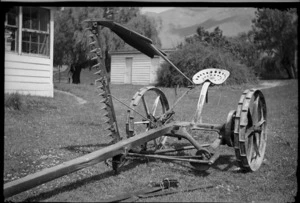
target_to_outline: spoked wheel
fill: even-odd
[[[267,115],[267,111],[265,99],[261,91],[259,90],[252,89],[250,90],[245,90],[242,95],[240,99],[236,113],[235,121],[234,134],[234,144],[237,160],[241,168],[246,171],[254,171],[258,170],[261,165],[263,161],[264,156],[266,147],[267,133],[266,135]]]
[[[165,95],[161,90],[155,87],[151,86],[142,88],[134,95],[130,104],[131,109],[128,110],[126,129],[127,137],[131,137],[154,128],[156,128],[168,122],[168,120],[161,120],[160,118],[169,108],[169,104]],[[154,150],[161,149],[164,145],[167,139],[166,135],[160,137],[146,143],[142,146],[143,150],[149,149]]]

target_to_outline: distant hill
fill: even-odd
[[[198,7],[192,8],[184,7],[182,8],[176,8],[172,9],[159,13],[150,12],[146,12],[145,15],[154,18],[159,26],[159,36],[161,40],[163,48],[172,48],[174,47],[184,40],[185,37],[196,33],[196,30],[200,25],[209,31],[211,31],[218,26],[223,31],[223,35],[228,36],[235,36],[241,32],[248,32],[251,28],[251,22],[254,17],[255,19],[255,8],[202,8]]]

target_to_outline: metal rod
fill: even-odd
[[[217,129],[219,130],[223,128],[224,124],[214,124],[204,123],[201,123],[193,125],[193,127],[196,127],[210,129]]]
[[[203,85],[201,90],[197,106],[196,112],[193,119],[193,122],[197,124],[197,123],[201,123],[202,118],[201,117],[202,112],[205,101],[205,99],[207,96],[207,94],[208,88],[211,83],[212,82],[206,81]]]
[[[142,154],[132,153],[127,153],[127,156],[142,157],[158,159],[172,160],[179,161],[189,162],[196,163],[208,163],[206,164],[210,163],[206,160],[189,159],[180,158],[167,156],[159,155]]]
[[[189,89],[182,94],[174,103],[170,109],[166,112],[166,114],[172,111],[179,102],[187,93],[193,89],[192,87],[191,89]]]
[[[138,122],[134,122],[134,124],[149,124],[149,121],[136,121]]]
[[[191,127],[191,129],[194,130],[214,131],[220,134],[221,130],[224,126],[224,124],[209,124],[205,123],[193,124],[192,122]]]
[[[221,153],[217,152],[209,159],[208,163],[209,161],[209,165],[215,164],[213,163],[219,158],[220,154]]]
[[[206,129],[210,130],[208,129],[217,129],[219,130],[223,128],[224,124],[216,124],[202,123],[198,123],[196,124],[192,122],[182,121],[180,121],[175,123],[175,126],[182,127],[189,127],[197,129],[198,128],[202,130],[202,128],[206,130]]]
[[[175,148],[171,149],[168,149],[158,150],[153,153],[156,154],[166,153],[179,151],[190,150],[195,149],[195,146],[183,146],[185,147],[174,149]],[[211,145],[209,144],[203,144],[200,146],[205,147],[207,147]]]

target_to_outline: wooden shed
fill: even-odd
[[[54,10],[60,9],[57,7],[30,7],[16,6],[10,8],[5,14],[5,89],[5,93],[13,93],[17,92],[21,94],[27,94],[39,96],[53,97],[53,59],[54,25]]]
[[[122,51],[110,52],[111,58],[111,84],[125,84],[144,85],[155,84],[157,81],[157,71],[160,67],[160,65],[165,61],[161,57],[157,56],[151,58],[140,52],[136,50],[131,51]],[[173,50],[162,50],[168,54]]]

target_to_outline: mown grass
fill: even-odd
[[[236,170],[235,154],[232,148],[221,146],[222,155],[215,165],[205,172],[199,172],[186,163],[155,160],[135,160],[130,162],[123,167],[118,175],[114,175],[112,169],[101,163],[95,165],[65,176],[9,198],[12,201],[83,201],[87,202],[98,201],[122,193],[140,189],[152,182],[160,181],[167,176],[180,180],[180,189],[209,184],[213,185],[213,188],[206,189],[138,200],[139,201],[156,201],[181,202],[194,201],[198,202],[215,201],[245,202],[258,201],[281,202],[293,201],[297,191],[297,183],[296,174],[298,147],[298,88],[297,81],[289,81],[287,85],[262,90],[266,98],[268,110],[268,134],[267,149],[264,162],[261,168],[253,173],[242,173]],[[56,83],[55,88],[70,92],[88,101],[85,105],[80,105],[70,96],[55,92],[54,99],[25,96],[20,96],[23,108],[16,110],[5,107],[4,161],[4,182],[8,182],[41,170],[104,147],[109,143],[110,138],[106,137],[101,123],[103,119],[101,115],[99,100],[96,88],[88,83],[80,85]],[[203,122],[214,123],[224,123],[228,113],[231,109],[236,109],[238,100],[243,90],[248,87],[214,87],[210,88],[208,102],[205,106],[203,114]],[[175,108],[176,120],[191,121],[194,114],[199,94],[199,90],[189,93]],[[121,85],[111,85],[111,92],[122,101],[128,104],[136,91],[143,86]],[[119,127],[122,135],[125,135],[126,107],[114,100]],[[175,98],[173,89],[162,88],[172,105]],[[182,142],[174,139],[169,139],[170,144]],[[185,90],[179,89],[179,95]]]

